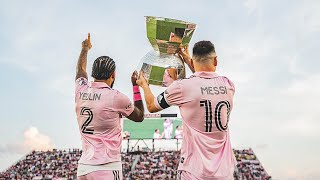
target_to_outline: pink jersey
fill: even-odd
[[[227,77],[219,76],[213,72],[196,72],[189,78],[173,82],[167,89],[155,99],[155,103],[158,108],[163,109],[174,105],[179,107],[183,122],[183,142],[181,148],[181,158],[178,170],[186,171],[198,178],[203,179],[233,179],[233,174],[236,163],[234,155],[232,150],[228,126],[229,117],[233,106],[233,98],[235,91],[233,83]]]
[[[77,118],[82,141],[82,155],[78,163],[95,165],[121,161],[121,153],[120,155],[122,141],[120,119],[120,115],[128,116],[134,111],[134,107],[128,97],[118,91],[111,88],[105,83],[101,82],[91,82],[90,84],[86,78],[80,78],[76,80],[75,97]]]

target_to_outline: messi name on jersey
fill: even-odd
[[[227,94],[227,90],[226,86],[220,86],[218,87],[200,87],[201,91],[202,94],[215,95],[223,94]]]
[[[101,94],[92,93],[94,94],[90,93],[87,93],[83,92],[82,94],[80,91],[80,95],[79,99],[86,100],[94,101],[99,100],[100,100],[101,96]]]

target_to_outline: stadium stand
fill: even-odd
[[[237,163],[237,168],[235,169],[235,173],[234,175],[235,179],[240,179],[238,180],[247,179],[252,179],[267,180],[271,179],[271,176],[269,176],[254,153],[252,149],[245,149],[241,150],[234,150],[234,152],[238,165]]]
[[[0,174],[0,179],[31,179],[35,180],[42,179],[76,179],[77,162],[81,155],[81,151],[79,149],[75,149],[67,151],[53,149],[52,151],[33,151],[24,158],[9,168],[4,172]]]
[[[77,149],[61,150],[54,149],[51,151],[33,151],[24,158],[0,174],[0,179],[31,179],[35,180],[40,179],[51,179],[55,180],[62,179],[76,179],[77,162],[81,155],[81,150]],[[177,168],[180,157],[180,151],[169,151],[147,152],[130,152],[122,153],[123,170],[124,180],[139,179],[176,179],[177,175]],[[234,150],[235,156],[237,160],[238,164],[234,174],[235,180],[249,180],[253,179],[262,180],[271,180],[271,176],[269,176],[254,153],[252,149],[244,149],[242,150]]]
[[[136,155],[136,158],[139,159],[137,163],[138,164],[133,164],[131,173],[127,174],[124,174],[126,180],[133,179],[176,179],[177,173],[177,169],[180,157],[180,152],[178,151],[161,151],[159,152],[145,152],[143,153],[141,152]],[[126,166],[122,168],[126,169]]]

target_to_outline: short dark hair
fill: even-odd
[[[195,44],[193,48],[193,56],[196,56],[202,58],[200,57],[204,57],[210,54],[211,53],[215,53],[215,49],[214,44],[213,44],[209,41],[200,41],[196,43]]]
[[[113,59],[108,56],[100,56],[94,61],[92,69],[92,77],[98,80],[105,80],[109,79],[112,74],[115,70],[116,66],[114,61],[113,60]]]
[[[176,127],[176,130],[179,126],[178,124]]]
[[[159,129],[155,129],[155,133],[157,130]]]

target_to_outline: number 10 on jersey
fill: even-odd
[[[221,131],[226,131],[228,127],[228,123],[230,114],[230,105],[229,101],[221,101],[219,102],[218,102],[215,108],[214,112],[215,124],[218,130]],[[212,110],[212,102],[209,100],[203,100],[201,101],[200,102],[200,107],[204,107],[206,115],[205,114],[206,120],[205,119],[206,124],[206,128],[205,132],[212,132],[212,121],[213,117]],[[225,125],[222,125],[221,117],[221,113],[222,109],[224,106],[227,108],[227,121]]]

